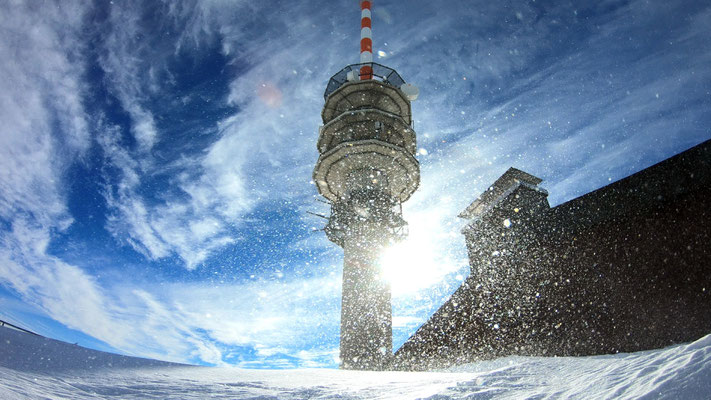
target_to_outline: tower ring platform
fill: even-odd
[[[368,108],[346,112],[332,119],[321,128],[317,146],[320,153],[325,153],[342,143],[373,139],[379,140],[403,148],[411,154],[416,154],[416,143],[415,132],[399,115],[390,113],[376,108]]]
[[[363,186],[382,188],[394,198],[401,202],[406,201],[415,191],[419,184],[419,163],[414,157],[401,147],[375,139],[342,143],[320,156],[314,171],[313,178],[316,183],[319,193],[331,201],[335,202],[347,197],[349,191],[353,190],[356,183]],[[367,176],[354,176],[354,174],[367,174]]]

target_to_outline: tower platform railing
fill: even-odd
[[[323,99],[327,99],[329,95],[345,84],[351,81],[357,81],[364,78],[360,76],[362,67],[369,67],[372,71],[372,78],[399,89],[405,82],[399,74],[393,69],[377,63],[372,62],[368,63],[350,64],[331,77],[326,88]],[[355,76],[360,79],[354,80]]]

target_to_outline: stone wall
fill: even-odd
[[[461,215],[470,221],[464,229],[472,274],[453,295],[396,353],[396,366],[405,369],[424,369],[507,355],[588,355],[644,350],[696,339],[711,332],[711,140],[622,180],[553,208],[548,207],[546,192],[536,185],[541,180],[512,168]]]

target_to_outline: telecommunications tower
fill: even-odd
[[[328,239],[344,249],[340,346],[341,368],[376,370],[388,369],[392,358],[392,324],[390,287],[382,277],[378,261],[382,249],[405,236],[407,224],[402,217],[401,204],[411,196],[419,185],[419,164],[415,157],[416,139],[412,124],[410,101],[417,97],[417,88],[406,83],[395,70],[373,62],[371,31],[371,1],[362,0],[361,5],[361,51],[360,63],[347,66],[331,78],[324,93],[325,101],[317,146],[320,156],[312,174],[319,192],[331,204],[331,214],[325,229]]]

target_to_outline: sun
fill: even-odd
[[[382,277],[390,284],[392,293],[396,296],[416,292],[432,285],[441,279],[441,265],[438,265],[434,247],[430,240],[423,236],[417,235],[411,235],[410,237],[385,249],[379,259]]]
[[[419,212],[411,212],[408,225],[409,233],[405,239],[384,249],[378,259],[381,276],[390,285],[392,296],[397,297],[408,297],[417,296],[427,290],[440,284],[450,276],[460,280],[464,279],[462,268],[468,264],[467,260],[462,257],[457,246],[458,229],[445,222],[442,211],[423,210]]]

